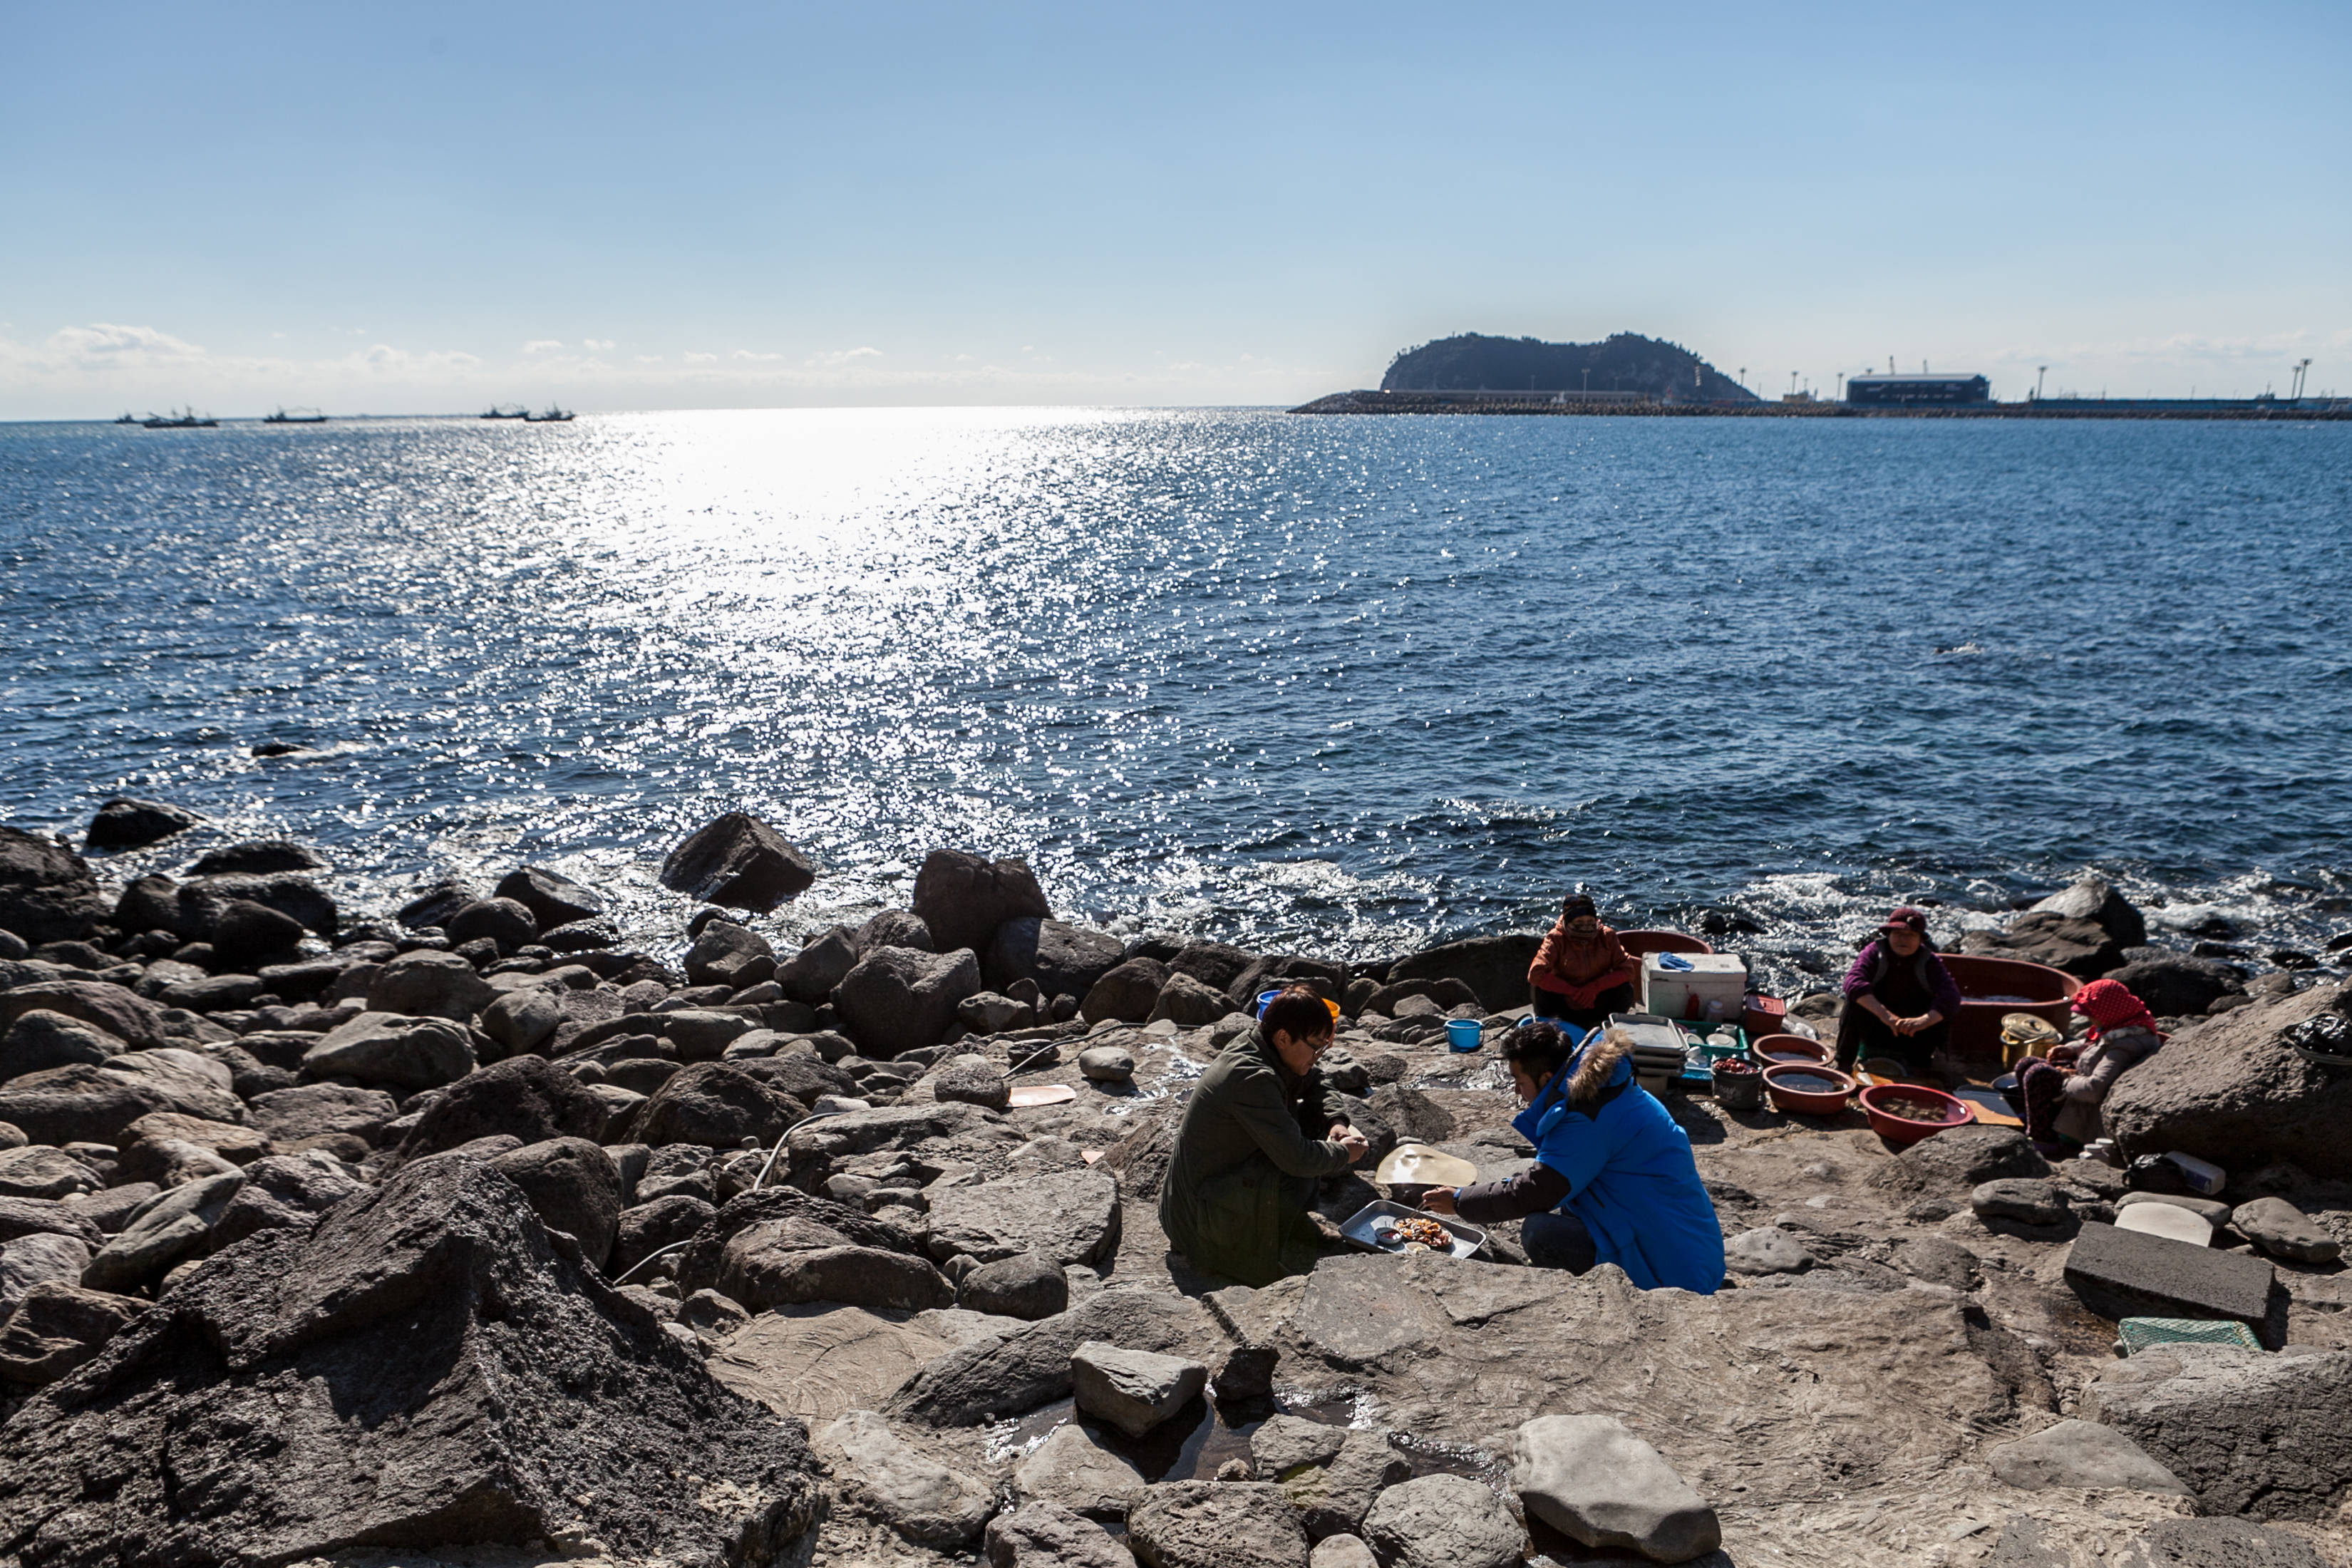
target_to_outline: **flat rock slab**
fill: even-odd
[[[2214,1227],[2190,1211],[2166,1204],[2142,1204],[2118,1209],[2115,1224],[2117,1229],[2166,1237],[2199,1247],[2210,1247]]]
[[[2089,1310],[2108,1319],[2137,1315],[2233,1319],[2259,1328],[2269,1310],[2275,1273],[2268,1261],[2087,1221],[2067,1253],[2064,1279]]]
[[[2042,1490],[2053,1487],[2125,1488],[2149,1492],[2188,1494],[2189,1489],[2122,1431],[2095,1423],[2070,1418],[2030,1436],[1989,1450],[1987,1467],[2004,1483],[2026,1490]]]
[[[986,1553],[991,1568],[1134,1568],[1135,1558],[1098,1525],[1069,1510],[1044,1501],[1033,1501],[992,1518],[986,1530]]]
[[[875,1408],[928,1361],[946,1352],[950,1344],[909,1322],[906,1313],[880,1313],[856,1307],[790,1306],[760,1315],[721,1342],[706,1364],[711,1374],[729,1388],[781,1414],[798,1416],[814,1431],[852,1410]]]
[[[1015,1492],[1024,1501],[1044,1501],[1090,1519],[1123,1521],[1146,1482],[1128,1460],[1104,1447],[1080,1425],[1071,1421],[1056,1427],[1038,1447],[1017,1466],[1013,1475]]]
[[[1267,1484],[1183,1481],[1149,1486],[1129,1517],[1129,1541],[1135,1558],[1148,1568],[1306,1568],[1309,1547],[1304,1529],[1278,1488]]]
[[[1777,1226],[1761,1226],[1744,1232],[1726,1244],[1726,1267],[1731,1273],[1746,1275],[1759,1275],[1799,1272],[1813,1264],[1814,1258],[1799,1241]]]
[[[964,1252],[986,1263],[1026,1253],[1038,1253],[1060,1266],[1096,1262],[1117,1248],[1122,1205],[1116,1179],[1107,1171],[1080,1168],[945,1190],[931,1200],[931,1253],[941,1260]]]
[[[941,1550],[957,1550],[978,1541],[993,1509],[991,1490],[984,1483],[926,1457],[891,1429],[887,1421],[876,1412],[860,1410],[847,1413],[827,1425],[818,1440],[819,1452],[828,1459],[844,1494],[910,1541]]]
[[[1518,1427],[1513,1444],[1513,1484],[1528,1513],[1590,1547],[1633,1549],[1654,1562],[1681,1563],[1706,1554],[1721,1545],[1721,1528],[1715,1510],[1654,1448],[1612,1417],[1598,1415],[1541,1416]]]
[[[965,1426],[1024,1413],[1072,1392],[1072,1352],[1088,1340],[1199,1359],[1226,1342],[1214,1321],[1196,1300],[1156,1290],[1111,1289],[1092,1296],[1066,1312],[960,1345],[925,1364],[890,1401],[890,1414],[934,1426]]]
[[[1298,1416],[1279,1414],[1265,1420],[1249,1437],[1252,1461],[1260,1478],[1276,1481],[1304,1467],[1328,1465],[1338,1457],[1348,1431],[1344,1428]]]
[[[1072,1351],[1072,1382],[1077,1407],[1138,1438],[1168,1419],[1205,1388],[1208,1368],[1197,1361],[1116,1346],[1102,1342],[1085,1342]]]
[[[2336,1261],[2342,1252],[2341,1243],[2283,1197],[2265,1197],[2239,1206],[2233,1211],[2232,1223],[2260,1248],[2273,1257],[2302,1263],[2323,1264]]]

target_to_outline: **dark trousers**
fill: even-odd
[[[1882,1069],[1891,1068],[1908,1079],[1931,1081],[1930,1063],[1935,1053],[1947,1046],[1951,1032],[1948,1019],[1912,1036],[1900,1036],[1875,1016],[1850,999],[1842,1013],[1836,1051],[1838,1068],[1851,1071],[1858,1058],[1865,1062],[1876,1058]]]
[[[1573,1006],[1562,994],[1530,984],[1531,1009],[1535,1016],[1570,1023],[1582,1029],[1590,1029],[1613,1013],[1629,1012],[1633,1009],[1634,987],[1630,982],[1598,994],[1589,1007]]]
[[[1521,1243],[1532,1267],[1556,1268],[1580,1275],[1597,1264],[1597,1247],[1586,1225],[1573,1214],[1563,1210],[1542,1212],[1528,1215],[1521,1223]]]
[[[2040,1058],[2028,1057],[2021,1059],[2017,1067],[2028,1139],[2040,1145],[2062,1142],[2053,1125],[2063,1102],[2063,1090],[2069,1073]]]

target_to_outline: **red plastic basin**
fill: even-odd
[[[1749,1049],[1759,1066],[1769,1066],[1778,1062],[1833,1062],[1833,1054],[1831,1047],[1818,1040],[1793,1035],[1769,1035],[1754,1041]]]
[[[1857,1086],[1855,1079],[1830,1066],[1814,1063],[1779,1063],[1763,1069],[1764,1086],[1776,1109],[1788,1112],[1831,1117],[1841,1113]],[[1828,1080],[1840,1087],[1829,1090],[1808,1087],[1811,1081]]]
[[[1879,1084],[1863,1088],[1858,1100],[1872,1128],[1883,1140],[1897,1147],[1907,1147],[1938,1132],[1973,1121],[1973,1113],[1966,1103],[1950,1095],[1925,1086],[1906,1083],[1898,1085]],[[1882,1109],[1887,1100],[1933,1104],[1945,1112],[1943,1120],[1928,1122]]]
[[[1642,929],[1617,932],[1620,942],[1630,955],[1637,959],[1653,952],[1675,952],[1686,954],[1708,954],[1716,951],[1702,939],[1679,931]]]
[[[1938,955],[1963,996],[1960,1013],[1952,1024],[1951,1048],[1962,1054],[1999,1058],[2001,1054],[2000,1020],[2004,1014],[2025,1011],[2042,1017],[2063,1033],[2070,1022],[2070,1003],[2083,983],[2061,970],[2024,961],[1945,952]],[[2023,997],[2024,1001],[1992,1001],[1991,997]]]

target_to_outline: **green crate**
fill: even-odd
[[[2162,1345],[2181,1343],[2221,1345],[2256,1351],[2263,1348],[2246,1324],[2233,1320],[2214,1321],[2142,1317],[2130,1317],[2119,1321],[2117,1350],[2127,1355]]]

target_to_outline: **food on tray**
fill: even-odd
[[[1395,1235],[1400,1241],[1417,1244],[1437,1250],[1450,1250],[1453,1243],[1453,1235],[1437,1220],[1420,1217],[1399,1218],[1395,1226]]]

